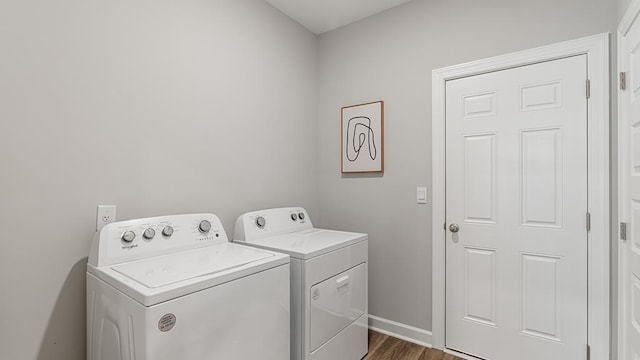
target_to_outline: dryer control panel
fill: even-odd
[[[250,242],[257,239],[313,228],[311,221],[305,209],[300,207],[290,207],[286,208],[279,208],[254,211],[241,215],[236,222],[234,236],[234,241],[245,241]]]
[[[197,248],[222,244],[228,242],[227,236],[218,217],[213,214],[187,214],[147,218],[115,222],[105,226],[93,237],[89,258],[89,264],[96,266],[104,266],[182,251]]]

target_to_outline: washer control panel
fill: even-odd
[[[227,236],[218,217],[212,214],[189,214],[148,218],[116,222],[104,226],[94,237],[91,248],[89,263],[95,266],[100,266],[134,260],[207,246],[217,245],[228,242]]]
[[[234,241],[248,241],[290,232],[299,231],[314,228],[305,209],[298,207],[292,207],[290,208],[281,208],[261,210],[251,212],[241,215],[236,221],[234,237]]]

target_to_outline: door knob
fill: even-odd
[[[457,233],[460,229],[459,225],[454,223],[452,224],[450,224],[449,229],[452,233]]]

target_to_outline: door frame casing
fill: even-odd
[[[630,215],[629,204],[626,199],[630,196],[629,181],[631,159],[629,153],[631,145],[628,132],[630,125],[630,115],[627,107],[623,105],[623,96],[621,90],[617,87],[619,96],[617,106],[618,112],[618,222],[629,222]],[[629,239],[625,242],[618,242],[618,283],[617,290],[618,300],[616,304],[618,308],[617,325],[617,345],[616,352],[618,360],[624,358],[626,347],[626,322],[629,310],[626,300],[628,295],[627,291],[628,277],[627,273],[629,265],[626,260],[626,251],[628,251]],[[617,33],[617,64],[619,72],[628,72],[624,51],[622,44],[625,37],[640,14],[640,0],[632,0],[618,26]],[[616,242],[620,239],[619,227],[617,227]],[[625,91],[631,91],[629,86]]]
[[[432,292],[432,341],[434,347],[462,356],[456,352],[445,348],[446,265],[445,258],[446,231],[444,226],[446,221],[446,193],[445,94],[446,81],[583,54],[587,54],[587,76],[590,81],[590,95],[587,112],[588,204],[591,219],[591,227],[588,233],[588,332],[587,337],[592,360],[605,360],[609,358],[610,314],[609,264],[610,260],[609,177],[610,173],[609,122],[610,115],[609,80],[609,33],[592,36],[434,70],[432,74],[432,182],[433,192],[432,257],[433,265]]]

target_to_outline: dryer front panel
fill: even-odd
[[[366,313],[367,301],[366,284],[367,267],[365,262],[328,279],[311,287],[308,295],[310,300],[310,352],[314,351],[360,317]]]

